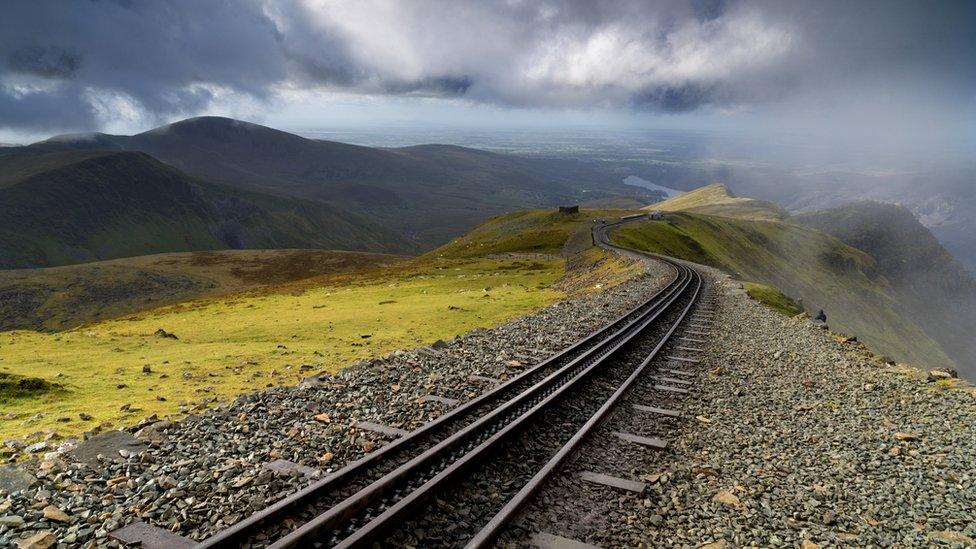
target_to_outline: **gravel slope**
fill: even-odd
[[[843,341],[809,320],[786,318],[747,298],[736,283],[713,272],[715,293],[719,296],[715,326],[704,348],[693,393],[672,398],[643,386],[631,395],[632,402],[675,408],[687,417],[677,421],[637,413],[623,405],[584,449],[543,492],[503,540],[503,545],[521,546],[532,532],[541,530],[601,546],[688,547],[791,547],[842,546],[865,547],[976,546],[976,395],[969,389],[948,389],[920,378],[917,371],[884,363],[857,342]],[[584,469],[648,482],[644,495],[630,494],[578,480]],[[669,440],[669,450],[655,453],[624,445],[611,434],[615,430],[660,436]]]
[[[453,340],[360,363],[334,376],[324,376],[304,387],[271,389],[237,398],[232,404],[199,413],[178,423],[148,421],[138,436],[149,448],[120,456],[116,451],[90,466],[66,455],[70,443],[20,467],[29,473],[32,485],[25,489],[0,489],[0,547],[12,546],[22,539],[38,536],[70,546],[113,546],[106,533],[139,519],[197,540],[222,529],[311,482],[317,476],[336,469],[383,444],[382,436],[352,427],[361,420],[411,430],[445,412],[444,405],[421,398],[430,394],[466,401],[489,387],[467,377],[472,374],[504,379],[566,347],[648,299],[671,274],[657,263],[648,263],[648,274],[596,294],[570,299],[490,330],[476,330]],[[320,471],[310,476],[279,474],[264,469],[264,464],[277,459],[290,460]]]

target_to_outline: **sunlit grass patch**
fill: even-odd
[[[788,316],[795,316],[803,311],[796,302],[774,287],[750,282],[744,282],[743,286],[749,296],[769,308],[775,311]]]
[[[148,415],[180,413],[182,404],[215,398],[226,399],[267,386],[292,384],[316,371],[336,371],[358,360],[453,337],[478,327],[490,327],[550,304],[564,294],[550,287],[565,272],[563,259],[436,259],[430,258],[358,276],[336,277],[223,298],[187,302],[55,334],[26,331],[0,332],[0,373],[35,378],[62,385],[63,389],[5,402],[0,419],[0,437],[14,437],[54,427],[61,434],[77,434],[101,422],[130,423]],[[177,338],[153,335],[160,329]],[[89,422],[79,419],[82,413],[94,416]],[[15,419],[2,419],[11,412]]]

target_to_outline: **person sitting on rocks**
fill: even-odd
[[[827,317],[823,309],[821,309],[818,314],[815,318],[816,321],[823,322],[825,323],[827,321]]]

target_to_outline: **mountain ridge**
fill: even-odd
[[[794,216],[789,221],[825,232],[875,257],[877,273],[886,278],[930,337],[938,342],[960,363],[976,364],[976,342],[971,335],[976,323],[976,282],[962,264],[953,257],[907,207],[896,204],[872,201],[862,201],[838,207]]]
[[[787,217],[786,211],[775,203],[749,198],[734,196],[725,184],[716,183],[697,188],[643,208],[647,210],[676,211],[686,211],[710,215],[748,219],[781,220]]]
[[[470,229],[488,217],[514,210],[618,196],[651,199],[654,195],[645,190],[624,184],[615,177],[575,161],[520,157],[449,145],[421,145],[398,148],[375,148],[307,138],[252,123],[217,117],[196,117],[130,136],[99,134],[62,135],[24,147],[0,151],[0,156],[95,148],[141,151],[204,181],[260,192],[321,201],[363,216],[410,239],[420,247],[431,249]]]
[[[89,150],[48,153],[34,157],[44,162],[29,167],[17,156],[0,156],[0,173],[6,174],[0,181],[0,218],[6,220],[0,230],[0,268],[12,268],[61,265],[85,261],[177,251],[273,247],[341,248],[366,251],[414,251],[413,245],[391,232],[356,216],[322,203],[295,198],[264,195],[249,191],[232,190],[196,179],[141,152]],[[16,170],[4,169],[14,163]]]
[[[970,335],[976,322],[976,282],[909,210],[897,205],[867,201],[773,220],[750,199],[733,199],[722,185],[709,185],[670,199],[671,212],[665,222],[651,222],[638,227],[623,227],[616,233],[623,243],[656,251],[723,269],[744,280],[774,286],[794,298],[800,298],[809,312],[825,309],[831,326],[860,337],[877,349],[896,358],[930,366],[954,366],[972,377],[976,347]]]

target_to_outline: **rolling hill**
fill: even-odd
[[[200,181],[143,153],[119,151],[68,151],[44,154],[0,156],[0,269],[63,265],[80,262],[176,251],[257,248],[319,248],[390,252],[412,252],[416,246],[389,230],[378,226],[361,217],[317,201],[233,189]]]
[[[228,250],[166,253],[48,268],[0,270],[0,331],[22,329],[49,331],[71,329],[85,324],[184,301],[276,286],[300,280],[351,273],[363,274],[369,270],[391,265],[407,259],[401,256],[374,253],[299,249],[275,249],[271,250]]]
[[[27,155],[66,150],[120,150],[144,152],[199,179],[233,188],[328,202],[339,209],[358,213],[428,249],[463,233],[490,216],[518,209],[616,197],[651,198],[647,190],[622,184],[619,179],[574,161],[518,157],[447,145],[425,145],[391,149],[367,147],[310,139],[251,123],[213,116],[189,119],[132,136],[93,134],[59,136],[33,145],[1,150],[0,155]]]
[[[452,338],[475,329],[491,327],[553,303],[570,292],[591,292],[629,277],[639,269],[587,245],[574,263],[560,253],[568,241],[588,228],[589,212],[563,216],[549,256],[541,254],[532,234],[547,231],[552,210],[500,216],[526,231],[523,248],[514,241],[505,246],[473,253],[463,244],[403,260],[384,255],[300,250],[221,251],[166,254],[53,268],[0,271],[0,320],[33,321],[31,329],[0,330],[0,371],[17,381],[27,379],[52,389],[31,395],[1,394],[0,438],[22,437],[39,430],[56,428],[62,436],[78,435],[94,425],[85,421],[60,422],[59,418],[89,415],[100,424],[130,425],[135,414],[186,414],[188,401],[195,409],[267,387],[292,385],[316,372],[334,372],[356,361]],[[19,311],[6,299],[13,290],[23,296]],[[457,239],[478,247],[487,233]],[[27,422],[40,406],[46,413]]]
[[[771,202],[733,196],[724,184],[713,184],[696,189],[692,192],[684,193],[654,204],[644,207],[645,210],[675,211],[684,211],[702,214],[747,219],[770,220],[781,220],[788,216],[786,211],[781,207]]]
[[[869,253],[876,261],[875,271],[886,279],[910,312],[912,318],[960,364],[976,365],[976,339],[972,336],[976,325],[976,282],[966,270],[919,221],[907,208],[894,204],[874,202],[858,202],[836,208],[793,216],[790,221],[833,235],[848,244]]]
[[[931,234],[908,214],[907,218],[880,206],[862,206],[849,210],[829,211],[781,221],[769,219],[770,211],[757,211],[757,201],[732,200],[717,186],[709,186],[672,199],[674,208],[665,221],[653,221],[623,226],[614,233],[614,239],[623,244],[675,256],[725,270],[741,280],[772,286],[801,301],[807,312],[825,309],[832,330],[855,335],[878,351],[897,359],[928,367],[955,366],[969,375],[975,374],[968,349],[962,344],[973,325],[962,322],[954,328],[946,324],[962,320],[945,297],[932,301],[932,295],[920,294],[914,286],[937,287],[942,296],[957,296],[966,285],[963,271],[935,241]],[[943,265],[941,276],[929,273],[933,258]],[[919,282],[933,276],[940,281],[933,286]],[[688,205],[689,211],[679,211],[681,204]]]

